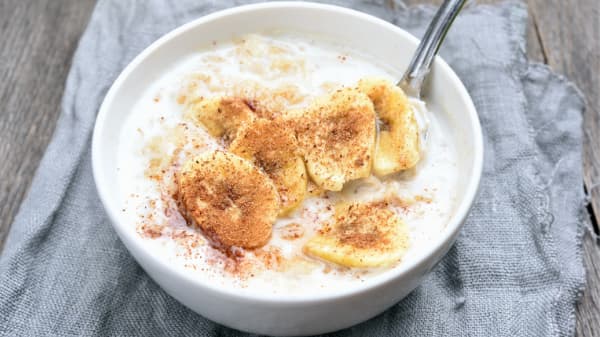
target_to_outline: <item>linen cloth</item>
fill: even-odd
[[[570,336],[574,334],[574,307],[585,281],[580,248],[584,222],[581,157],[581,120],[583,101],[576,88],[544,66],[527,63],[525,49],[527,9],[521,3],[511,2],[493,6],[470,6],[459,16],[441,50],[442,57],[450,64],[467,87],[480,115],[485,141],[485,164],[479,197],[454,247],[421,285],[405,299],[379,317],[330,336]],[[133,260],[113,231],[96,193],[91,171],[90,142],[95,116],[108,87],[133,57],[158,37],[176,27],[208,13],[249,1],[155,0],[99,0],[74,57],[63,100],[62,112],[53,138],[40,165],[29,194],[15,220],[0,259],[0,336],[236,336],[245,334],[217,325],[185,308],[160,289]],[[367,0],[333,2],[381,17],[421,37],[434,12],[434,7],[407,7],[399,2]]]

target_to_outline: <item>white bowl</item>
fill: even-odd
[[[336,290],[325,295],[312,296],[240,294],[233,289],[222,288],[193,278],[183,271],[172,266],[145,245],[132,224],[127,222],[121,212],[116,163],[121,129],[136,100],[153,80],[157,79],[167,67],[214,40],[226,40],[238,35],[274,29],[312,33],[332,38],[353,49],[366,51],[370,55],[376,55],[379,62],[404,70],[419,41],[407,32],[387,22],[363,13],[335,6],[297,2],[274,2],[239,7],[214,13],[184,25],[165,35],[145,50],[128,65],[111,87],[100,109],[95,126],[92,148],[93,172],[99,195],[121,240],[143,268],[165,291],[186,306],[208,319],[239,330],[270,335],[302,335],[324,333],[348,327],[373,317],[396,303],[414,289],[451,247],[472,205],[478,189],[482,168],[483,147],[480,125],[475,108],[464,86],[448,65],[438,57],[435,61],[431,75],[431,86],[426,101],[447,111],[454,125],[460,128],[452,135],[459,151],[459,163],[462,180],[457,191],[458,201],[453,214],[444,231],[417,258],[404,262],[392,270],[351,288]]]

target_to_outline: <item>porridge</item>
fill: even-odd
[[[230,41],[218,41],[178,62],[164,72],[138,100],[122,131],[118,161],[122,211],[149,248],[171,264],[209,282],[250,292],[291,293],[318,293],[353,284],[384,273],[415,257],[443,231],[454,206],[457,180],[456,153],[443,118],[427,110],[421,101],[408,97],[392,83],[400,76],[395,70],[373,61],[371,56],[356,52],[336,43],[301,35],[274,33],[246,36]],[[424,127],[429,130],[427,139],[422,139]]]

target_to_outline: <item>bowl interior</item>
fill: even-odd
[[[120,138],[121,128],[137,100],[147,88],[147,84],[156,80],[176,62],[216,41],[228,40],[244,34],[280,30],[307,33],[335,41],[354,50],[363,51],[377,62],[399,69],[399,74],[406,67],[418,43],[417,39],[394,25],[359,12],[332,6],[303,3],[271,3],[240,7],[206,16],[176,29],[153,44],[141,54],[128,66],[114,83],[101,106],[94,131],[93,144],[93,171],[100,197],[119,235],[130,250],[143,250],[142,238],[137,235],[134,226],[126,222],[121,214],[117,166],[117,151],[120,143],[128,140]],[[432,70],[430,88],[426,102],[442,109],[455,132],[452,136],[458,149],[459,169],[462,174],[457,193],[458,199],[453,216],[443,233],[419,259],[403,264],[391,271],[357,286],[357,289],[340,289],[340,294],[329,294],[333,296],[347,294],[360,288],[365,288],[408,271],[454,237],[467,214],[476,192],[481,174],[482,144],[479,122],[473,105],[463,85],[447,64],[437,57]],[[176,274],[186,278],[185,273],[172,270]],[[164,270],[174,269],[164,262]],[[212,287],[207,284],[201,286]]]

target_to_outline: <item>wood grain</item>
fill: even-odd
[[[72,55],[96,0],[40,0],[36,1],[0,0],[0,7],[0,61],[0,159],[0,251],[11,223],[26,192],[43,153],[52,134],[60,109],[61,98]]]
[[[577,84],[587,100],[586,111],[584,115],[584,142],[585,146],[583,158],[585,181],[588,190],[592,196],[592,206],[595,213],[600,215],[600,77],[598,73],[600,69],[600,1],[594,0],[580,0],[574,3],[557,0],[529,0],[530,12],[538,28],[538,32],[547,61],[551,68],[564,75]]]
[[[40,0],[34,1],[0,0],[0,79],[0,176],[0,252],[8,229],[28,188],[40,159],[53,131],[60,109],[60,100],[74,49],[91,13],[95,0]],[[528,55],[530,59],[545,63],[575,82],[587,97],[587,110],[584,116],[584,153],[583,160],[585,183],[592,197],[592,208],[600,218],[600,75],[600,0],[563,1],[559,0],[527,0],[530,11],[528,30]],[[588,284],[577,311],[577,336],[600,336],[600,250],[597,243],[588,234],[584,241],[584,259],[588,273]],[[439,4],[442,0],[406,0],[406,4],[430,3]],[[483,0],[478,3],[494,3],[500,0]]]
[[[529,0],[530,14],[537,28],[536,32],[539,38],[546,63],[554,70],[564,75],[575,83],[585,95],[587,102],[583,125],[584,135],[584,150],[583,159],[585,184],[591,195],[591,207],[598,220],[600,216],[600,158],[600,77],[598,73],[600,69],[600,1],[596,0],[565,1],[559,0]],[[587,271],[587,285],[577,309],[577,336],[600,336],[600,249],[589,231],[584,239],[584,260]]]

